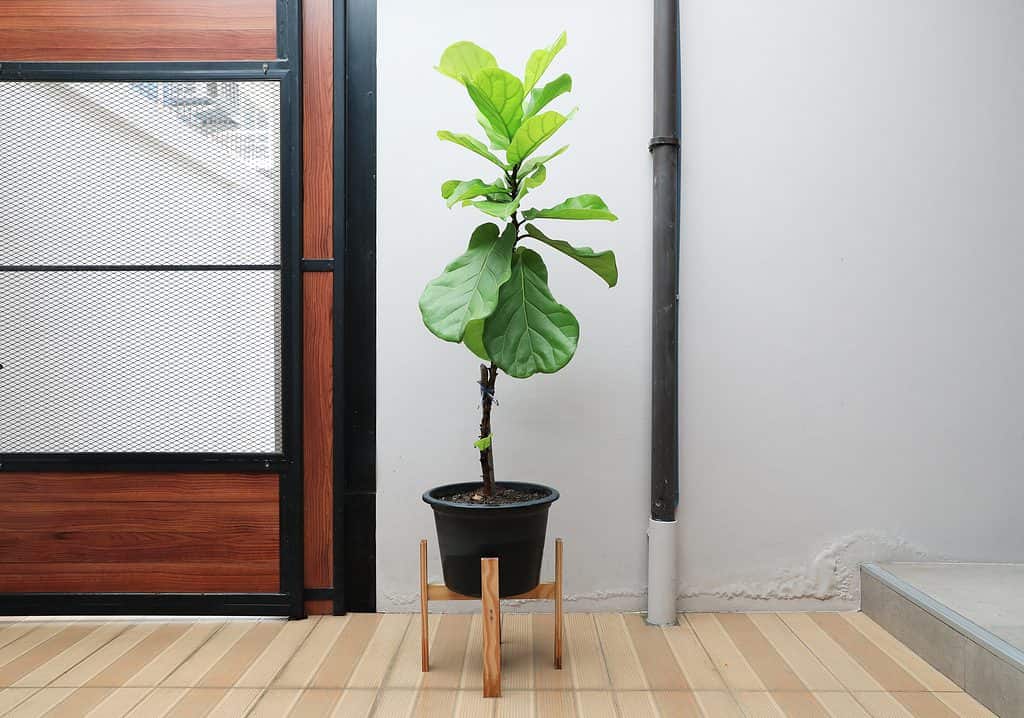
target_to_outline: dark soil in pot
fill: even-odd
[[[445,583],[452,590],[465,595],[480,596],[480,559],[486,557],[499,558],[499,594],[504,597],[527,592],[539,584],[549,506],[560,496],[556,490],[539,484],[512,482],[497,483],[496,495],[489,499],[482,496],[479,483],[464,483],[441,486],[423,493],[423,500],[431,506],[434,512]]]

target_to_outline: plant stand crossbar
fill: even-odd
[[[495,558],[481,558],[481,598],[477,598],[452,591],[443,584],[429,584],[427,580],[427,540],[420,540],[420,572],[421,646],[422,672],[429,672],[428,602],[434,600],[480,600],[482,606],[483,652],[483,697],[501,697],[501,615],[499,589],[499,560]],[[503,598],[521,600],[555,600],[554,668],[562,669],[562,650],[564,626],[563,599],[563,539],[557,538],[555,544],[555,581],[539,584],[529,592]]]

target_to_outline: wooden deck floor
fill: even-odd
[[[312,618],[305,621],[69,621],[0,621],[0,716],[195,717],[206,716],[314,717],[419,716],[629,718],[690,716],[885,717],[943,718],[993,715],[862,614],[688,614],[676,628],[650,628],[635,614],[568,614],[565,670],[555,671],[551,665],[551,616],[505,615],[503,698],[481,698],[479,616],[435,615],[430,618],[432,671],[420,673],[419,617],[394,614]]]

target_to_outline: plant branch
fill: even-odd
[[[492,436],[491,425],[491,410],[494,397],[494,390],[498,367],[492,362],[489,368],[484,364],[480,364],[480,379],[481,403],[482,411],[480,427],[480,439],[485,439]],[[493,462],[493,436],[487,446],[480,450],[480,458],[483,486],[482,493],[485,497],[494,495],[495,484]]]

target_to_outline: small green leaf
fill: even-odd
[[[501,236],[497,225],[488,223],[475,228],[466,252],[447,266],[441,275],[428,283],[420,299],[419,306],[424,323],[431,332],[443,340],[454,342],[462,341],[468,322],[488,317],[496,307],[499,287],[510,277],[510,265],[515,237],[514,228],[511,224]]]
[[[528,119],[524,122],[512,138],[506,154],[508,165],[514,165],[520,163],[535,151],[539,146],[553,135],[572,115],[565,116],[555,111],[548,111]]]
[[[528,118],[537,114],[542,108],[561,95],[570,92],[572,88],[572,79],[567,73],[562,75],[548,83],[541,88],[531,90],[524,103],[524,118]]]
[[[617,284],[618,272],[614,253],[610,250],[596,252],[589,247],[575,247],[563,240],[557,240],[548,237],[532,224],[526,224],[525,231],[531,237],[538,240],[576,260],[605,280],[609,287],[613,287]]]
[[[513,256],[511,277],[500,287],[496,309],[484,322],[484,341],[487,352],[501,369],[511,376],[524,379],[536,373],[554,373],[566,365],[575,353],[579,336],[579,324],[570,311],[554,299],[548,286],[548,274],[542,259],[537,253],[524,247],[518,247]]]
[[[608,208],[598,195],[591,194],[585,194],[570,198],[553,207],[539,210],[535,209],[528,209],[523,212],[524,218],[528,220],[543,218],[570,220],[603,220],[614,221],[618,219]]]
[[[451,195],[454,190],[462,181],[460,180],[448,180],[443,183],[441,187],[441,194],[442,198],[447,199]]]
[[[442,140],[452,142],[466,148],[490,161],[505,170],[506,166],[500,159],[490,152],[484,143],[469,135],[455,133],[445,130],[437,131],[438,138]]]
[[[503,220],[507,220],[512,216],[518,208],[520,203],[517,199],[510,201],[501,201],[483,200],[473,201],[472,205],[476,207],[486,214],[496,217]]]
[[[455,79],[463,84],[482,69],[497,67],[497,61],[491,53],[471,42],[463,41],[452,44],[443,52],[439,65],[435,69],[444,74]]]
[[[501,185],[487,183],[479,179],[473,179],[460,182],[450,190],[448,195],[444,195],[447,201],[448,208],[452,207],[457,203],[480,196],[492,193],[501,192],[505,188]]]
[[[522,121],[523,86],[519,79],[510,73],[499,68],[486,68],[475,74],[472,80],[466,83],[468,93],[480,112],[485,118],[496,135],[511,140]]]
[[[546,169],[544,165],[538,165],[535,170],[523,180],[523,187],[530,189],[534,189],[543,184],[546,179]]]
[[[520,175],[523,176],[529,175],[536,167],[542,164],[546,165],[551,160],[565,152],[569,146],[565,145],[554,152],[547,155],[530,158],[523,163],[520,168]]]
[[[563,31],[551,46],[545,49],[534,51],[527,62],[524,75],[524,89],[527,93],[534,87],[560,50],[565,47],[567,40],[567,34]]]
[[[491,358],[487,353],[483,341],[483,337],[484,319],[479,319],[468,322],[463,337],[463,344],[476,356],[485,361],[490,362]]]
[[[493,434],[490,434],[485,437],[483,437],[474,442],[473,446],[482,452],[486,450],[491,447],[492,442]]]

